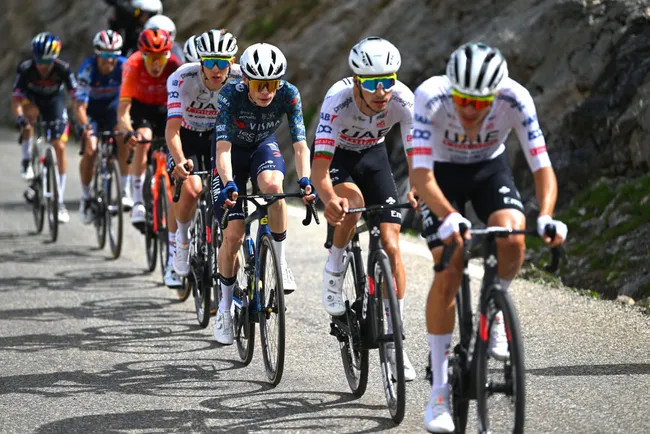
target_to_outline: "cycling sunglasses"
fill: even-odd
[[[265,88],[267,88],[269,92],[273,92],[277,90],[280,85],[281,79],[271,80],[259,80],[249,79],[249,88],[256,89],[259,93]]]
[[[145,65],[149,68],[153,66],[154,64],[158,64],[160,67],[164,67],[167,63],[172,53],[168,51],[163,53],[142,53],[142,57],[144,60]]]
[[[452,98],[455,104],[461,107],[464,107],[472,105],[476,110],[481,110],[491,105],[496,95],[483,96],[483,97],[464,94],[452,88]]]
[[[358,79],[363,89],[371,92],[375,92],[380,84],[384,91],[388,91],[395,85],[397,78],[396,73],[394,73],[386,76],[367,77],[357,76]]]
[[[120,55],[121,54],[118,50],[117,52],[113,51],[97,51],[97,55],[98,55],[103,59],[109,60],[113,59],[117,59]]]
[[[45,65],[49,65],[53,63],[55,59],[51,58],[36,58],[34,59],[37,64]]]
[[[233,57],[202,57],[201,60],[202,63],[206,68],[211,69],[216,65],[221,70],[228,68],[231,64]]]

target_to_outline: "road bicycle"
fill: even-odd
[[[190,271],[187,277],[183,279],[183,285],[177,291],[179,299],[183,302],[191,293],[194,298],[195,309],[198,323],[203,328],[208,326],[211,313],[211,301],[216,301],[220,293],[218,280],[217,265],[218,249],[220,245],[220,228],[213,211],[210,181],[211,171],[194,171],[189,174],[201,177],[203,188],[199,196],[196,210],[190,226],[189,255]],[[183,180],[176,180],[173,201],[178,202],[180,195]],[[211,299],[211,293],[214,288],[215,296]]]
[[[538,235],[536,230],[518,230],[502,227],[488,227],[480,229],[469,229],[472,239],[464,243],[464,270],[460,288],[456,297],[458,319],[459,341],[449,358],[452,415],[457,432],[464,433],[466,429],[469,401],[476,400],[478,428],[480,433],[497,432],[523,433],[525,417],[525,374],[524,349],[520,325],[514,303],[508,293],[502,289],[497,272],[498,268],[496,239],[516,235]],[[507,337],[509,354],[505,360],[500,361],[489,355],[489,339],[498,315],[502,315]],[[476,319],[472,305],[470,278],[468,268],[470,258],[483,257],[484,275],[480,289]],[[446,268],[456,245],[444,247],[441,262],[433,268],[438,273]],[[552,248],[553,259],[547,270],[553,272],[558,268],[561,250],[557,248]],[[545,233],[553,239],[555,235],[555,227],[548,225]],[[432,381],[429,356],[426,378]],[[460,226],[462,234],[468,228]]]
[[[98,148],[94,166],[94,174],[89,202],[97,237],[98,247],[103,250],[108,236],[112,257],[116,259],[120,256],[123,240],[123,219],[121,201],[120,171],[117,159],[117,144],[114,138],[121,133],[109,130],[98,133]]]
[[[56,242],[58,235],[59,184],[59,174],[55,149],[51,144],[53,131],[62,123],[68,123],[62,120],[38,121],[36,125],[37,130],[35,134],[36,138],[32,147],[30,162],[34,175],[29,187],[25,192],[25,197],[32,206],[32,211],[37,233],[43,231],[45,215],[47,218],[51,241]],[[21,131],[18,142],[22,141],[23,132]]]
[[[239,195],[237,200],[242,202],[245,226],[244,239],[236,260],[237,271],[233,297],[233,317],[234,339],[241,359],[245,366],[251,362],[254,351],[255,323],[259,323],[260,339],[265,370],[268,379],[274,386],[279,384],[283,373],[285,353],[285,304],[283,283],[279,260],[268,225],[268,206],[278,200],[290,197],[302,197],[306,194],[302,191],[298,193],[286,193]],[[306,205],[307,213],[302,225],[309,225],[313,218],[319,224],[319,219],[313,203]],[[226,228],[229,210],[225,211],[221,221],[222,230]],[[257,233],[251,236],[251,227],[254,222],[258,222]],[[248,202],[257,208],[250,214],[248,210]]]
[[[358,225],[351,241],[346,247],[343,276],[343,297],[346,308],[345,314],[331,317],[330,334],[336,337],[339,343],[344,370],[349,387],[355,396],[361,396],[365,393],[368,379],[368,355],[370,349],[378,349],[383,385],[388,407],[393,420],[397,425],[403,420],[405,409],[405,382],[403,362],[403,341],[405,337],[397,297],[397,289],[388,256],[382,246],[379,225],[381,211],[412,208],[409,203],[373,205],[367,207],[350,209],[348,213],[365,213],[365,222]],[[369,243],[367,263],[367,274],[364,269],[362,252],[359,235],[364,232],[369,232]],[[325,247],[329,249],[332,245],[333,227],[329,226]]]
[[[144,225],[145,247],[148,271],[152,271],[156,268],[157,258],[159,256],[161,274],[163,282],[169,255],[168,232],[168,223],[167,218],[169,205],[172,199],[170,179],[167,168],[166,142],[164,138],[155,138],[151,140],[139,140],[138,143],[151,143],[146,169],[143,187],[143,198],[145,209],[145,220]]]

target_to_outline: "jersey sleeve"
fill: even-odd
[[[233,105],[236,85],[226,85],[219,93],[217,106],[216,129],[216,134],[215,141],[227,141],[231,143],[233,142],[235,123],[234,125],[235,119],[233,117]]]
[[[436,106],[432,100],[431,96],[422,85],[415,90],[414,101],[414,111],[413,134],[412,145],[410,149],[407,149],[407,156],[412,158],[412,169],[420,168],[433,169],[433,145],[432,138],[434,137],[433,130],[434,123],[433,120],[434,106]]]
[[[289,128],[293,143],[306,140],[306,135],[300,94],[297,88],[289,83],[285,83],[285,86],[288,86],[288,90],[286,110],[289,124]]]
[[[168,94],[167,105],[167,119],[174,118],[182,118],[183,111],[181,93],[183,92],[182,83],[176,73],[174,73],[168,77],[167,82],[167,90]]]
[[[402,115],[400,121],[400,130],[405,153],[408,158],[409,156],[409,152],[413,147],[413,128],[414,98],[414,94],[407,88],[407,92],[402,92],[401,98],[404,102],[402,106]]]
[[[71,95],[75,95],[77,86],[77,81],[73,70],[67,65],[66,64],[65,73],[65,80],[64,82],[66,87],[68,91]]]
[[[91,87],[92,63],[88,60],[81,65],[78,75],[78,83],[76,91],[76,98],[77,102],[82,103],[88,103],[90,98]]]
[[[136,96],[137,78],[137,71],[132,62],[128,61],[124,63],[122,71],[122,81],[120,89],[120,100],[130,100]]]
[[[535,106],[531,95],[522,85],[517,94],[518,104],[511,104],[510,107],[515,113],[512,117],[515,123],[513,127],[518,137],[524,155],[531,171],[534,172],[542,168],[551,166],[550,158],[548,154],[544,136],[539,124]]]
[[[20,99],[24,99],[25,83],[25,78],[24,69],[21,64],[17,69],[16,75],[14,81],[12,95],[12,97]]]
[[[315,142],[314,159],[325,159],[331,161],[336,150],[336,139],[338,135],[338,129],[336,120],[337,116],[333,110],[333,106],[337,98],[327,97],[324,100],[321,108],[319,124],[316,131]]]

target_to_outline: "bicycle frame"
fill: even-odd
[[[151,159],[155,169],[151,186],[152,199],[154,204],[158,203],[160,182],[161,176],[165,183],[168,199],[168,203],[172,203],[171,186],[168,172],[167,171],[167,158],[166,153],[156,147],[157,148],[152,148]],[[153,206],[153,230],[155,234],[159,231],[158,224],[158,206]],[[163,222],[163,226],[168,226],[166,221],[167,215],[162,215],[160,221]]]

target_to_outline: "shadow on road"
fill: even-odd
[[[650,375],[650,364],[637,363],[639,364],[613,364],[591,365],[581,365],[559,366],[535,369],[527,369],[526,373],[531,375],[546,376],[593,376],[616,375]]]

